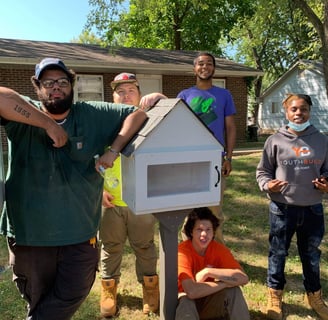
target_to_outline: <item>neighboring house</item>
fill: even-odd
[[[301,60],[296,63],[280,78],[271,85],[261,96],[261,102],[258,115],[258,122],[261,133],[271,133],[275,131],[285,123],[286,123],[282,102],[285,98],[287,93],[300,93],[309,95],[311,97],[313,104],[311,111],[311,123],[317,127],[322,133],[328,133],[328,101],[326,92],[325,81],[323,73],[322,62],[316,61]]]
[[[156,91],[162,92],[170,98],[175,98],[180,91],[195,84],[195,78],[193,72],[193,61],[196,51],[177,51],[154,49],[120,48],[104,48],[96,45],[7,39],[0,39],[0,86],[5,86],[13,89],[24,95],[36,98],[30,79],[34,72],[34,67],[43,57],[60,57],[68,67],[72,68],[77,74],[77,82],[75,88],[75,99],[84,100],[97,100],[112,101],[112,92],[110,84],[116,74],[124,71],[135,73],[140,83],[143,94]],[[247,123],[247,91],[246,78],[262,75],[262,71],[222,58],[216,58],[216,64],[215,83],[230,90],[234,99],[237,110],[236,120],[237,128],[237,140],[245,140]]]

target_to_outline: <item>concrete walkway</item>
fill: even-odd
[[[260,148],[238,148],[233,151],[233,156],[245,155],[254,153],[258,153],[262,152],[262,149]]]

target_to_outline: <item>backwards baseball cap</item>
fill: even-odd
[[[139,84],[136,78],[136,75],[131,73],[121,73],[117,75],[111,83],[111,86],[114,91],[118,85],[124,83],[134,83],[138,88],[139,86]]]
[[[65,65],[60,59],[56,58],[44,58],[40,63],[35,66],[35,76],[39,81],[41,73],[44,71],[44,70],[49,68],[52,67],[55,69],[60,69],[66,73],[67,74],[69,74],[69,71]]]

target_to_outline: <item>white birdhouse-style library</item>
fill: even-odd
[[[147,112],[149,118],[144,126],[123,151],[122,162],[122,192],[123,198],[133,212],[137,215],[171,211],[197,207],[217,205],[220,200],[220,177],[222,146],[208,129],[181,99],[163,99],[153,108]]]

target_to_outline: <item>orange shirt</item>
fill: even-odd
[[[220,268],[231,269],[242,269],[239,263],[233,256],[229,249],[224,245],[213,240],[207,248],[204,256],[200,256],[195,250],[190,239],[180,243],[178,247],[178,292],[184,292],[180,281],[187,279],[195,279],[195,274],[206,267]]]

